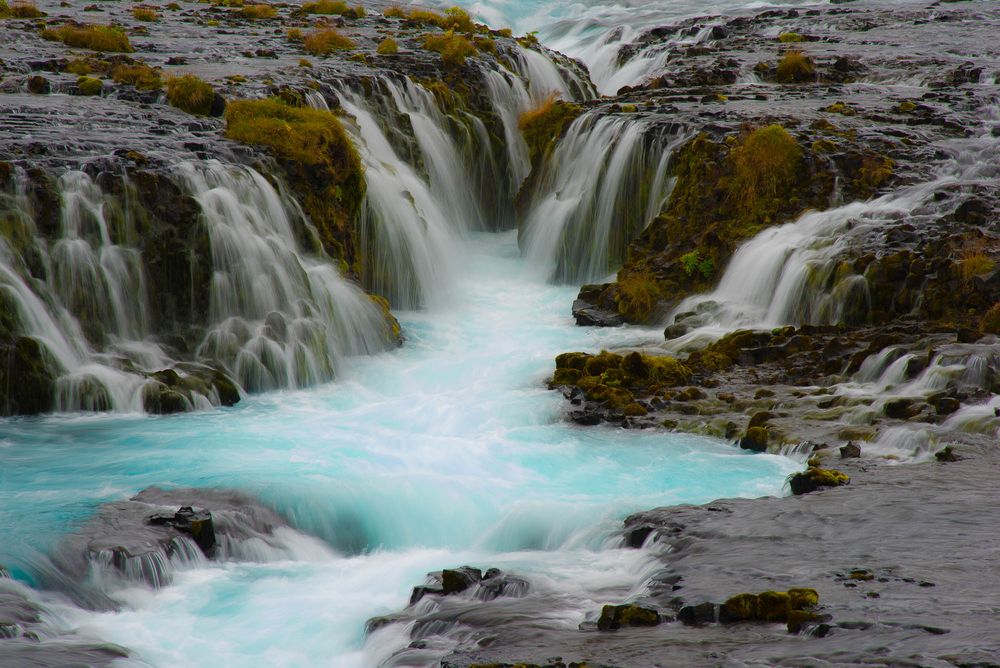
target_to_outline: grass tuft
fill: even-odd
[[[195,75],[189,74],[170,78],[166,81],[167,99],[171,105],[194,115],[209,115],[211,111],[215,97],[215,92],[212,86]]]
[[[123,30],[115,26],[105,25],[67,25],[56,28],[43,30],[41,36],[45,39],[53,41],[60,41],[71,47],[84,48],[104,52],[115,52],[128,53],[133,51],[127,36]]]
[[[310,33],[304,37],[303,44],[306,51],[315,55],[327,55],[335,51],[352,49],[356,46],[355,42],[334,29],[330,28],[317,30]]]

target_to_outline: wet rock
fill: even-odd
[[[835,487],[849,484],[850,477],[839,471],[814,467],[810,467],[807,471],[794,474],[788,479],[793,495],[800,495],[809,493],[825,487]]]
[[[700,604],[682,607],[678,613],[678,620],[687,625],[697,625],[717,622],[718,618],[717,606],[709,602]]]
[[[488,601],[502,597],[517,598],[523,597],[529,591],[529,582],[523,578],[503,572],[495,568],[489,568],[483,576],[475,593],[475,598],[479,600]]]
[[[886,402],[883,408],[883,412],[887,417],[895,419],[907,419],[912,416],[912,408],[914,403],[913,399],[903,398],[891,400]]]
[[[27,91],[33,94],[45,95],[51,93],[51,85],[48,79],[40,75],[30,76],[27,82]]]
[[[759,594],[739,594],[728,599],[719,609],[719,620],[724,623],[745,622],[787,622],[789,632],[798,632],[805,623],[820,619],[810,610],[818,604],[819,598],[815,589],[797,588],[786,592],[766,591]]]
[[[462,592],[483,579],[482,570],[466,566],[456,569],[446,569],[441,572],[442,593],[446,595]]]
[[[748,429],[744,435],[740,440],[739,445],[740,448],[757,452],[766,452],[768,445],[768,435],[767,428],[756,426]]]
[[[0,340],[0,414],[6,415],[17,414],[35,414],[49,411],[54,408],[54,391],[55,381],[58,375],[58,365],[43,344],[31,337],[17,337],[11,345]],[[0,302],[1,309],[4,302]]]
[[[624,319],[618,313],[598,307],[594,305],[578,299],[572,304],[572,312],[577,324],[581,326],[614,327],[620,326],[624,323]]]
[[[939,462],[948,463],[961,461],[963,458],[956,454],[951,446],[946,446],[945,448],[935,453],[935,459]]]
[[[859,458],[862,452],[860,447],[855,442],[851,441],[840,448],[840,454],[842,459]]]
[[[203,509],[195,511],[191,506],[181,506],[174,515],[158,514],[148,517],[148,523],[154,526],[168,526],[191,536],[202,551],[207,556],[211,556],[216,546],[216,539],[215,530],[211,513]]]
[[[600,617],[597,623],[597,628],[604,631],[615,630],[628,626],[657,626],[660,622],[660,617],[657,611],[632,604],[624,604],[620,605],[604,605]]]

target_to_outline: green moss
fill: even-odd
[[[551,153],[557,143],[571,123],[579,117],[583,111],[582,107],[573,103],[558,99],[553,95],[548,98],[539,106],[523,113],[519,119],[519,127],[529,150],[529,156],[533,163]]]
[[[829,113],[833,113],[849,117],[857,115],[857,111],[845,103],[840,101],[838,101],[822,109],[822,111]]]
[[[206,82],[191,73],[181,76],[169,78],[166,83],[167,99],[171,105],[194,115],[207,115],[211,113],[215,97],[215,90]]]
[[[901,102],[896,106],[896,110],[900,113],[909,113],[913,111],[917,108],[917,105],[910,101],[906,100]]]
[[[837,150],[836,144],[832,141],[827,139],[820,139],[813,142],[811,146],[812,153],[821,154],[832,153]]]
[[[733,173],[728,187],[729,197],[738,202],[737,221],[741,226],[752,226],[747,232],[755,233],[758,226],[770,224],[774,212],[779,209],[788,192],[793,189],[800,171],[802,160],[802,152],[796,140],[780,125],[771,125],[751,131],[739,138],[730,155]]]
[[[77,88],[80,95],[87,96],[95,96],[100,95],[103,89],[103,84],[101,80],[96,78],[86,76],[82,76],[77,79]]]
[[[459,7],[451,7],[443,13],[421,8],[416,8],[406,11],[397,6],[386,10],[384,16],[389,17],[401,18],[409,23],[417,25],[428,25],[435,26],[443,30],[470,33],[477,32],[479,28],[472,20],[470,15],[463,9]]]
[[[65,25],[57,28],[43,30],[41,36],[45,39],[62,42],[68,46],[104,52],[118,52],[127,53],[133,51],[127,36],[123,30],[115,26],[105,25]]]
[[[786,592],[766,591],[758,594],[744,593],[729,598],[720,608],[720,620],[727,622],[787,622],[792,613],[809,609],[818,604],[818,593],[813,589],[797,588]]]
[[[644,416],[648,414],[648,410],[640,404],[634,402],[625,406],[623,410],[624,414],[629,417]]]
[[[690,379],[692,370],[674,358],[665,356],[649,356],[635,351],[624,356],[608,351],[602,351],[596,355],[575,352],[562,354],[556,357],[556,370],[549,386],[573,385],[582,389],[588,400],[598,402],[624,411],[628,415],[646,415],[646,409],[635,401],[636,394],[651,395],[666,387],[684,384]]]
[[[635,626],[654,626],[660,623],[659,614],[654,610],[630,604],[622,605],[604,605],[597,625],[599,630],[615,630],[622,627]]]
[[[353,222],[364,198],[365,184],[361,161],[338,117],[329,111],[289,106],[280,100],[273,99],[243,100],[231,103],[226,110],[226,136],[236,141],[268,147],[283,165],[305,211],[319,232],[323,246],[332,256],[350,263],[353,259]]]

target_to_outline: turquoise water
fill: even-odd
[[[575,626],[610,596],[626,596],[652,557],[641,551],[617,551],[610,538],[628,512],[668,504],[705,502],[720,497],[778,494],[796,462],[777,456],[747,454],[710,438],[605,428],[579,428],[564,422],[565,399],[544,387],[555,353],[662,341],[660,330],[575,328],[569,310],[576,289],[544,284],[523,264],[512,234],[478,236],[463,245],[462,279],[429,310],[401,315],[407,343],[391,353],[351,360],[334,384],[306,391],[272,393],[246,400],[234,408],[177,416],[57,416],[0,421],[0,560],[28,579],[33,551],[45,551],[90,516],[99,503],[126,498],[149,485],[224,487],[252,492],[284,514],[303,535],[288,536],[289,553],[272,562],[211,564],[181,571],[172,586],[156,592],[139,589],[112,592],[124,607],[121,612],[97,614],[60,606],[65,624],[82,634],[131,647],[141,661],[158,666],[371,666],[405,641],[397,628],[364,641],[364,620],[402,608],[426,572],[465,563],[506,568],[527,576],[534,585],[559,592],[551,624]]]

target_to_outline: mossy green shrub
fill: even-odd
[[[135,63],[128,65],[119,65],[111,68],[111,78],[116,82],[131,85],[140,90],[159,90],[163,85],[160,69],[141,63]]]
[[[391,37],[387,37],[379,43],[376,52],[380,55],[393,55],[398,53],[398,44],[396,40]]]
[[[361,160],[337,116],[329,111],[292,106],[276,98],[255,100],[242,100],[229,103],[225,113],[227,137],[237,142],[268,147],[285,170],[304,210],[318,230],[324,247],[330,255],[354,266],[354,222],[364,197],[365,183]]]
[[[87,96],[93,96],[100,95],[103,89],[103,84],[101,80],[97,78],[86,76],[82,76],[77,79],[77,89],[80,95]]]
[[[801,83],[814,81],[816,70],[812,59],[802,51],[798,49],[790,48],[784,52],[778,63],[776,71],[776,80],[781,83]]]
[[[825,487],[835,487],[849,484],[850,479],[848,475],[836,470],[811,466],[804,472],[794,474],[789,477],[789,484],[794,495],[800,495],[812,492]]]
[[[842,101],[838,101],[822,109],[825,112],[838,114],[849,117],[857,115],[857,111]]]
[[[215,97],[215,89],[209,84],[193,74],[188,74],[170,78],[166,80],[167,99],[171,105],[194,115],[210,115]]]
[[[104,52],[113,52],[128,53],[133,51],[127,36],[121,28],[109,25],[71,25],[67,24],[56,28],[43,30],[41,36],[45,39],[53,41],[60,41],[68,46]]]
[[[581,115],[584,110],[579,105],[556,98],[554,94],[550,96],[538,106],[523,113],[519,119],[519,126],[528,148],[532,164],[551,153],[557,143],[571,123]]]
[[[464,65],[468,57],[476,56],[479,52],[475,44],[463,34],[457,33],[453,30],[449,30],[443,33],[426,34],[422,38],[421,43],[423,48],[440,54],[443,64],[450,68],[458,68]]]
[[[353,49],[356,45],[355,42],[335,29],[330,28],[316,30],[306,35],[303,40],[303,46],[307,52],[317,56],[327,55],[336,51]]]

